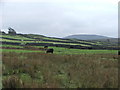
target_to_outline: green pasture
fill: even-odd
[[[63,42],[59,43],[61,42],[56,42],[44,41],[22,41],[12,40],[4,39],[0,39],[0,41],[12,42],[21,43],[48,43],[59,44],[72,45],[77,45],[86,46],[90,47],[91,45],[80,44],[72,43],[61,43]]]
[[[43,39],[42,38],[50,40],[63,41],[70,41],[72,42],[73,40],[73,43],[68,43],[58,42],[44,41],[40,40],[42,41],[37,41],[37,39],[33,39],[27,38],[23,36],[17,35],[13,36],[9,35],[1,35],[1,37],[13,38],[14,39],[19,39],[24,40],[22,41],[12,40],[4,39],[0,39],[0,41],[9,42],[15,42],[23,44],[23,45],[27,43],[46,43],[50,44],[48,43],[56,44],[71,45],[78,45],[86,47],[91,47],[92,45],[96,45],[101,46],[111,47],[111,45],[109,46],[109,44],[107,45],[108,44],[104,45],[102,42],[98,42],[86,41],[74,39],[68,40],[63,40],[55,38],[43,37],[44,36],[34,35],[27,35],[32,37],[35,38],[39,38]],[[104,54],[108,53],[108,54],[112,53],[113,54],[117,54],[117,50],[94,50],[78,49],[71,49],[59,47],[48,47],[50,48],[54,48],[54,53],[57,54]],[[7,51],[7,52],[11,51],[20,52],[42,52],[44,51],[39,51],[33,50],[35,51],[31,50],[33,51],[28,50],[24,50],[20,49],[22,50],[4,50],[2,51]],[[13,45],[0,45],[0,47],[9,47],[20,48],[24,48],[23,46]],[[45,46],[31,46],[33,47],[40,48]],[[87,43],[85,44],[74,43],[74,41],[82,43]],[[33,41],[24,41],[25,40],[35,40]],[[85,45],[87,44],[92,44],[90,45]]]
[[[77,41],[77,42],[89,44],[96,45],[103,45],[99,42],[94,42],[93,44],[93,42],[81,41]]]
[[[70,49],[66,48],[54,47],[49,47],[54,49],[56,54],[117,54],[118,52],[118,50],[95,50],[81,49]]]
[[[92,45],[103,45],[99,42],[94,43],[96,42],[92,43],[94,42],[85,41],[77,40],[75,39],[76,40],[72,39],[74,40],[70,39],[72,40],[64,40],[55,38],[44,37],[38,36],[32,36],[33,38],[37,38],[50,40],[61,41],[69,41],[73,40],[71,41],[74,41],[82,43],[91,44],[91,45],[80,44],[72,43],[68,43],[58,42],[44,41],[40,40],[42,41],[38,41],[35,39],[28,38],[18,35],[13,36],[9,35],[0,35],[0,37],[12,38],[15,39],[28,40],[36,40],[34,41],[23,41],[11,40],[5,39],[1,39],[1,41],[12,42],[26,43],[47,43],[60,44],[74,45],[88,46],[89,47]],[[28,34],[28,36],[29,36],[29,35]]]
[[[54,54],[117,54],[118,52],[118,50],[88,50],[76,49],[72,49],[62,48],[54,47],[50,47],[48,48],[53,48],[54,50]],[[21,52],[25,53],[28,52],[40,52],[45,53],[45,51],[37,50],[29,50],[15,49],[3,49],[0,51],[5,52],[19,52],[17,53]]]
[[[56,38],[50,37],[52,38],[40,35],[38,35],[28,34],[28,36],[35,38],[37,38],[42,39],[40,38],[49,40],[62,41],[67,41],[69,40],[65,40]]]
[[[51,40],[60,41],[68,41],[70,40],[66,40],[54,38],[44,37],[43,39]]]
[[[1,44],[0,47],[7,47],[18,48],[23,48],[23,46],[13,45]]]
[[[18,35],[13,35],[15,36],[9,35],[0,35],[0,37],[12,38],[16,39],[27,40],[36,40],[34,39],[33,39],[25,37]]]
[[[22,50],[16,49],[0,49],[0,51],[5,52],[14,52],[21,53],[22,51],[22,53],[35,52],[43,52],[45,51],[37,50],[24,50],[20,49]]]

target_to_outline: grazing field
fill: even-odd
[[[0,42],[1,42],[5,45],[28,45],[37,46],[35,45],[40,46],[44,46],[49,45],[47,46],[62,47],[67,48],[82,49],[104,49],[111,50],[109,49],[114,50],[118,50],[118,46],[117,44],[119,43],[115,42],[99,41],[88,41],[84,40],[70,39],[54,38],[44,36],[40,35],[28,34],[22,34],[12,35],[7,34],[3,35],[0,35],[0,39],[1,37]]]
[[[74,54],[72,55],[77,54],[117,54],[118,52],[118,50],[85,50],[73,49],[59,48],[53,47],[55,55],[56,54],[62,54],[62,55],[66,54],[70,55],[68,54]],[[47,51],[35,50],[26,50],[22,49],[24,50],[20,49],[3,49],[0,51],[5,52],[17,52],[15,53],[24,52],[41,52],[45,53]]]
[[[53,38],[42,36],[43,35],[24,34],[14,35],[16,36],[5,34],[7,35],[1,35],[2,40],[1,38],[0,42],[3,42],[0,46],[0,54],[2,51],[2,84],[3,88],[117,88],[118,86],[118,48],[116,43],[112,44],[106,42],[98,41],[88,41],[72,39],[73,40],[67,39]],[[55,49],[53,54],[49,53],[46,53],[44,46],[48,46],[48,49],[51,48]]]
[[[64,54],[62,55],[67,54],[118,54],[118,50],[94,50],[90,49],[92,50],[86,49],[70,49],[62,47],[55,47],[49,46],[49,48],[53,48],[54,49],[54,53],[57,54]],[[4,44],[0,46],[1,47],[3,52],[18,52],[16,53],[23,52],[41,52],[45,53],[47,51],[42,51],[38,48],[44,48],[44,46],[29,46],[28,45],[29,49],[23,46],[15,45],[4,45]],[[34,50],[31,49],[32,47],[33,49]]]
[[[15,52],[7,52],[3,51],[2,55],[3,69],[2,67],[3,77],[3,88],[9,87],[24,88],[117,88],[118,86],[118,55],[116,54],[83,54],[75,55],[69,54],[71,55],[61,54],[48,54],[41,52],[32,52],[30,53],[26,52],[22,52],[16,53],[19,51]]]

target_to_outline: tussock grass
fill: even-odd
[[[49,54],[35,52],[33,53],[23,53],[3,52],[2,63],[3,61],[3,86],[4,88],[8,87],[12,87],[14,86],[16,88],[20,87],[21,88],[117,88],[118,86],[118,56],[113,54],[95,54],[89,55],[91,54],[73,55],[69,55]]]

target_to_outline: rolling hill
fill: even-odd
[[[1,40],[0,41],[1,42],[3,46],[9,45],[20,46],[20,47],[24,45],[25,46],[44,46],[59,47],[65,48],[80,49],[118,49],[118,46],[116,42],[113,45],[113,42],[100,41],[96,40],[85,40],[73,39],[59,38],[47,37],[42,35],[30,34],[18,34],[14,35],[5,34],[1,35],[0,36]]]
[[[87,40],[93,40],[104,39],[108,39],[112,37],[108,37],[99,35],[87,35],[83,34],[85,35],[82,34],[80,35],[72,35],[64,37],[65,38],[70,39],[74,39]]]

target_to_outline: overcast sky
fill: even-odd
[[[12,27],[14,29],[19,33],[30,33],[39,34],[47,36],[56,37],[64,37],[69,35],[78,34],[94,34],[108,36],[113,37],[117,37],[118,35],[118,1],[120,0],[1,0],[3,1],[0,0],[0,19],[2,19],[2,22],[0,22],[0,29],[5,29],[5,32],[8,27]]]

